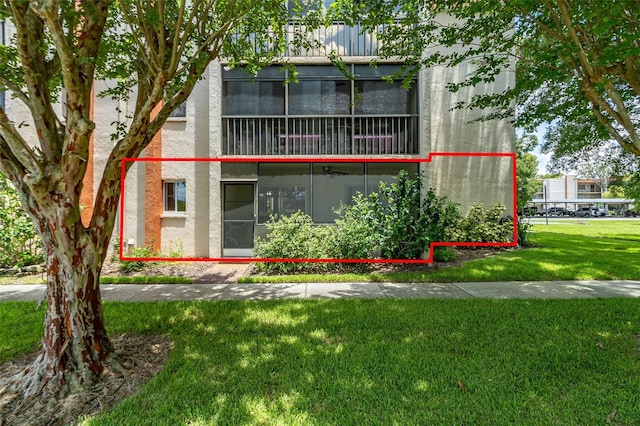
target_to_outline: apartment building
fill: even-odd
[[[399,81],[385,82],[381,77],[394,75],[401,63],[382,59],[375,68],[368,64],[377,57],[380,45],[374,34],[362,33],[359,28],[336,22],[313,35],[324,42],[328,50],[310,50],[286,53],[284,59],[297,66],[298,82],[285,84],[288,76],[280,65],[269,66],[253,76],[240,69],[230,69],[223,61],[212,63],[187,102],[172,116],[144,153],[145,158],[163,161],[136,161],[126,177],[121,228],[125,246],[151,245],[165,253],[180,249],[185,258],[251,257],[254,238],[266,234],[265,223],[271,215],[289,214],[300,210],[310,214],[316,224],[333,222],[335,208],[350,201],[357,192],[367,194],[377,189],[380,182],[389,182],[403,168],[413,175],[424,173],[427,186],[461,204],[463,212],[476,202],[488,207],[500,202],[513,211],[513,161],[510,157],[440,156],[423,163],[432,153],[513,153],[516,133],[508,120],[473,122],[479,112],[453,108],[456,104],[477,94],[501,92],[514,84],[513,72],[504,72],[493,82],[450,93],[445,84],[462,80],[473,65],[467,62],[454,68],[440,67],[422,70],[408,90],[403,89]],[[91,211],[93,196],[112,145],[111,138],[115,121],[125,121],[130,104],[96,96],[94,102],[95,130],[87,180],[86,214]],[[326,51],[333,49],[340,54],[356,79],[349,80],[328,61]],[[109,82],[96,82],[96,93],[109,86]],[[11,114],[25,114],[24,110],[14,109]],[[291,37],[296,33],[291,22]]]
[[[532,204],[537,208],[541,210],[549,207],[562,207],[570,210],[576,210],[582,207],[597,206],[617,211],[625,211],[631,208],[633,204],[632,200],[617,198],[606,198],[606,183],[599,179],[579,178],[574,175],[567,175],[558,177],[541,179],[539,191],[533,197]]]

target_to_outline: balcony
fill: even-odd
[[[382,46],[375,33],[365,32],[359,23],[351,26],[341,22],[335,22],[331,25],[313,30],[308,33],[304,25],[293,22],[288,26],[289,48],[284,56],[293,57],[325,57],[332,51],[342,57],[349,56],[360,56],[364,57],[377,56]],[[389,24],[380,27],[379,31],[385,30],[388,26],[397,24]],[[302,44],[302,47],[293,47]],[[301,44],[299,39],[303,39]]]
[[[320,57],[327,58],[332,51],[341,57],[348,57],[352,56],[367,57],[379,56],[382,44],[377,35],[388,28],[400,24],[392,23],[379,26],[377,31],[372,33],[364,30],[361,24],[348,25],[343,22],[335,22],[327,26],[322,26],[315,29],[309,28],[301,23],[293,21],[288,24],[286,30],[286,38],[287,47],[281,56],[286,57]],[[263,45],[258,41],[258,37],[251,35],[249,40],[255,51],[271,51],[275,45],[268,43]],[[232,36],[238,39],[244,38],[239,33]]]
[[[233,156],[259,156],[282,155],[301,156],[314,155],[318,156],[337,155],[419,155],[418,130],[418,115],[396,115],[398,116],[300,117],[223,117],[223,135],[222,154]]]

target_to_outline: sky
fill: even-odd
[[[533,153],[537,156],[538,160],[538,174],[544,174],[548,173],[546,167],[550,159],[551,155],[549,154],[544,154],[540,152],[540,147],[537,147]],[[543,139],[548,127],[548,124],[544,124],[539,126],[534,133],[537,137],[537,138],[540,143]],[[516,134],[518,137],[524,133],[523,129],[517,129]]]

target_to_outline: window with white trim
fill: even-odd
[[[186,212],[186,182],[182,179],[177,181],[165,181],[163,185],[164,211],[171,213],[179,213]]]
[[[179,119],[186,118],[187,103],[186,101],[181,104],[174,110],[170,113],[169,118],[175,118]]]

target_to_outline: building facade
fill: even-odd
[[[265,235],[265,223],[271,215],[289,214],[300,210],[310,214],[315,223],[331,223],[335,217],[333,209],[350,201],[357,192],[367,194],[376,190],[380,182],[391,182],[402,168],[413,175],[424,174],[427,186],[461,204],[463,213],[475,202],[488,207],[501,202],[513,213],[514,164],[510,157],[468,156],[436,157],[430,162],[420,162],[434,153],[512,153],[515,149],[515,131],[508,120],[474,121],[480,113],[453,106],[478,94],[499,93],[514,84],[513,72],[504,71],[495,81],[451,93],[445,84],[461,81],[474,65],[466,62],[454,68],[438,67],[422,70],[408,90],[402,88],[399,81],[385,82],[381,77],[394,75],[401,63],[379,60],[376,69],[368,65],[377,56],[379,45],[374,34],[361,34],[359,29],[336,23],[314,35],[332,49],[336,49],[356,78],[350,81],[327,60],[326,52],[304,51],[282,58],[296,65],[299,82],[286,84],[288,74],[278,65],[265,68],[254,77],[239,69],[229,69],[224,62],[212,63],[186,103],[175,112],[144,153],[145,158],[164,161],[136,161],[126,176],[121,228],[125,247],[150,245],[164,253],[177,252],[187,258],[251,257],[254,237]],[[133,105],[96,96],[94,102],[95,129],[85,189],[87,195],[85,214],[91,213],[93,196],[112,146],[113,122],[124,122]],[[29,114],[17,106],[6,110],[15,117]],[[96,82],[96,94],[109,86],[108,82]]]
[[[607,184],[606,180],[600,179],[579,178],[574,175],[566,175],[558,177],[541,179],[540,184],[539,191],[535,194],[531,203],[536,210],[541,212],[550,207],[562,207],[570,211],[575,211],[582,207],[601,207],[613,213],[623,213],[633,208],[633,200],[618,198],[607,198],[606,189]]]

